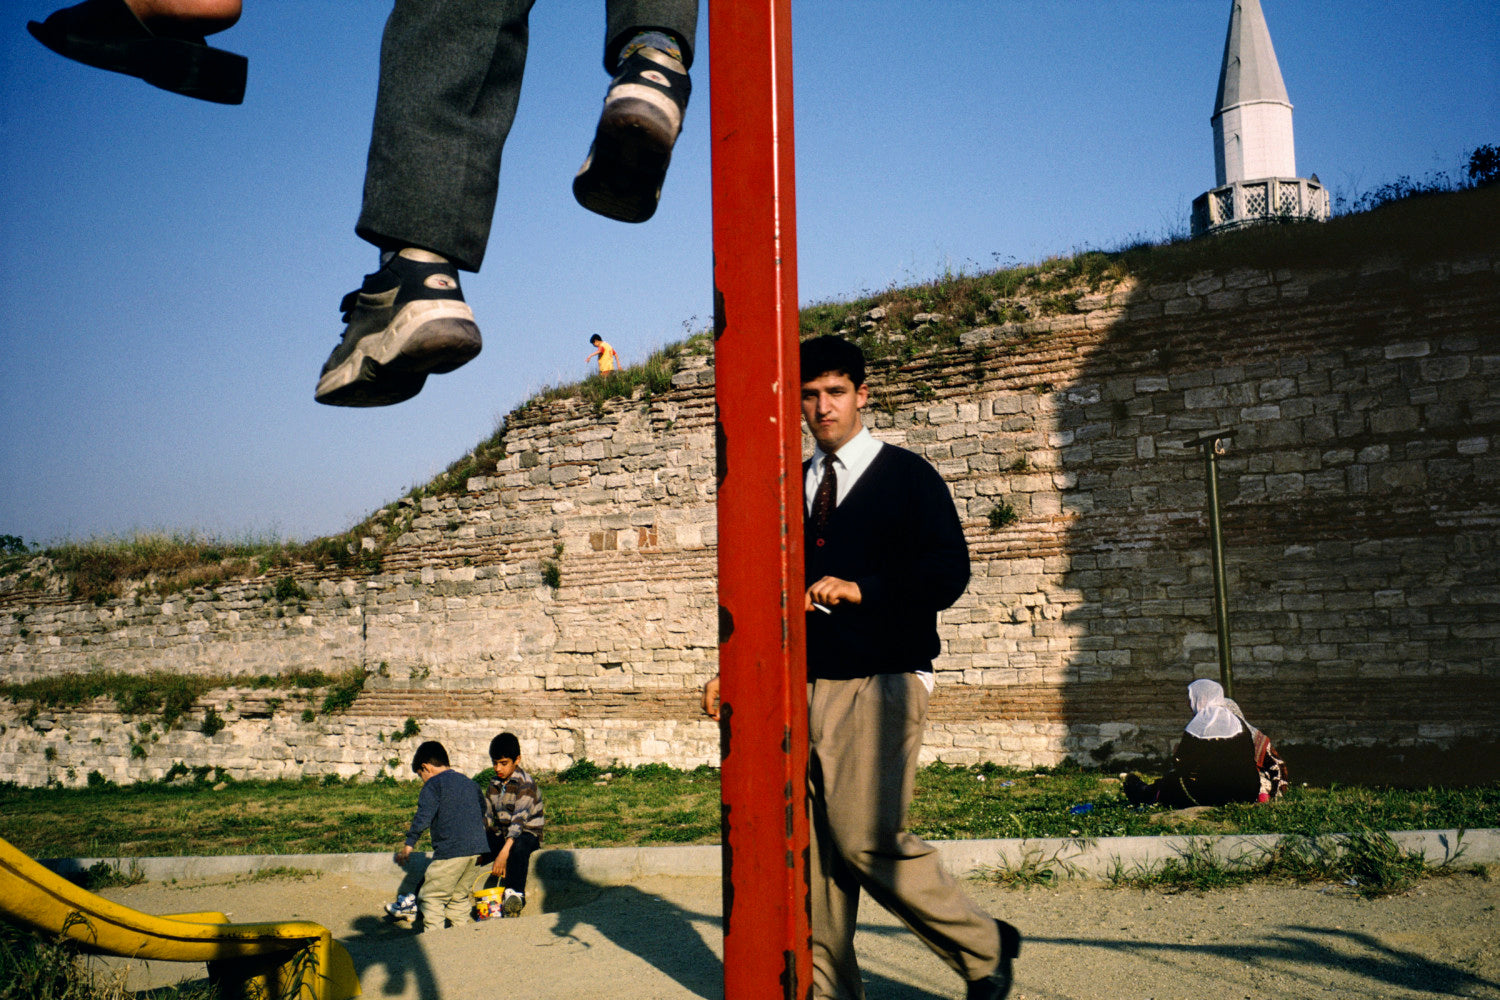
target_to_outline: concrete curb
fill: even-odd
[[[1047,868],[1076,877],[1104,878],[1116,870],[1149,870],[1169,860],[1208,848],[1222,861],[1256,860],[1281,840],[1283,835],[1228,835],[1220,836],[1146,836],[1097,839],[1057,838],[933,841],[946,867],[957,877],[979,874],[988,869]],[[45,859],[39,863],[62,875],[79,873],[102,861],[126,871],[137,870],[148,880],[195,879],[245,875],[281,868],[399,878],[400,871],[389,853],[351,853],[185,857]],[[623,885],[648,876],[721,877],[721,848],[717,845],[541,850],[533,856],[533,871],[538,877]],[[1500,828],[1479,829],[1392,832],[1390,836],[1405,851],[1421,851],[1433,864],[1456,858],[1460,864],[1500,864]],[[409,863],[425,867],[428,855],[415,853]]]

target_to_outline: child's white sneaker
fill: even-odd
[[[525,897],[523,893],[507,888],[504,892],[501,903],[502,916],[507,917],[517,917],[525,906]]]
[[[398,919],[406,919],[415,918],[419,913],[416,894],[399,894],[394,902],[385,904],[385,910],[388,915]]]

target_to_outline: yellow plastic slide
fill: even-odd
[[[154,916],[117,904],[87,891],[46,869],[8,842],[0,838],[0,918],[43,933],[65,935],[93,952],[151,960],[207,963],[210,978],[219,984],[224,996],[259,996],[289,1000],[348,1000],[361,994],[360,986],[349,954],[319,923],[303,922],[231,924],[223,913],[201,913]]]

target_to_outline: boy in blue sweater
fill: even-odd
[[[484,802],[478,786],[467,776],[451,768],[445,747],[435,740],[420,744],[412,761],[412,769],[424,781],[415,814],[402,846],[395,854],[396,862],[404,866],[422,832],[430,829],[433,852],[419,895],[419,904],[427,928],[434,930],[465,921],[469,912],[473,869],[488,847],[484,824]]]

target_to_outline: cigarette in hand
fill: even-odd
[[[812,605],[815,609],[826,614],[831,614],[831,609],[823,604],[817,602],[813,602]]]

